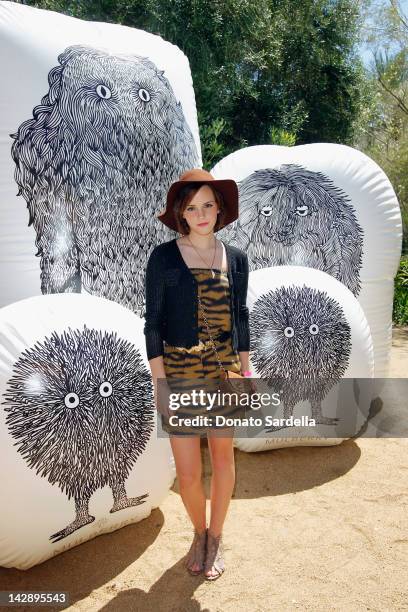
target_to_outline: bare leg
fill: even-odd
[[[209,532],[216,537],[221,533],[233,491],[235,482],[235,467],[233,445],[233,437],[219,437],[208,435],[208,442],[212,466],[211,491],[211,516],[209,528]],[[217,571],[213,568],[205,575],[216,575]]]
[[[202,469],[200,445],[200,437],[187,437],[183,438],[170,435],[170,441],[174,456],[180,492],[184,505],[191,520],[197,532],[202,533],[206,528],[206,499],[201,479]],[[196,570],[200,569],[198,564],[194,564],[191,569]]]

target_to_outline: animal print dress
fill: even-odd
[[[189,348],[172,346],[164,343],[164,365],[166,377],[171,390],[180,392],[193,390],[192,379],[197,379],[197,390],[203,389],[207,392],[215,392],[222,374],[220,370],[217,358],[209,341],[209,337],[201,309],[197,300],[198,316],[198,332],[199,344]],[[215,274],[214,279],[210,269],[193,267],[189,270],[196,278],[199,295],[204,308],[209,327],[221,362],[224,369],[240,373],[241,365],[238,353],[232,348],[231,329],[230,290],[227,272],[213,269]],[[227,402],[226,405],[216,405],[209,411],[196,405],[179,408],[171,413],[179,416],[191,418],[197,414],[211,416],[222,414],[228,417],[233,415],[236,407]],[[208,430],[204,427],[171,427],[162,415],[162,425],[164,430],[173,435],[205,435]]]

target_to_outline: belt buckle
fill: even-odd
[[[209,340],[204,342],[200,339],[198,344],[191,347],[189,349],[185,349],[186,351],[191,352],[198,352],[203,350],[211,346],[211,341]]]
[[[199,352],[203,347],[204,346],[201,340],[201,338],[198,344],[191,347],[187,349],[184,349],[188,352]]]

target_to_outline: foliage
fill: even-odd
[[[369,86],[371,90],[371,102],[366,109],[365,124],[358,146],[379,164],[391,181],[400,204],[403,222],[403,253],[408,253],[408,19],[404,14],[399,3],[395,0],[373,0],[370,4],[370,16],[366,32],[366,41],[372,51]]]
[[[408,256],[401,259],[399,270],[395,279],[394,288],[393,320],[394,323],[398,325],[408,325]]]
[[[285,130],[280,129],[273,126],[270,131],[270,144],[285,146],[294,146],[296,143],[296,135]]]
[[[304,144],[310,142],[335,142],[352,144],[358,125],[360,113],[365,106],[363,68],[356,51],[359,23],[359,0],[255,0],[100,0],[27,0],[27,4],[58,11],[84,19],[114,22],[143,29],[159,35],[180,47],[188,57],[192,71],[197,107],[201,114],[200,127],[204,145],[204,166],[209,167],[225,155],[247,145],[277,143]]]
[[[198,115],[198,120],[200,128],[202,155],[204,162],[203,167],[209,171],[215,163],[224,156],[224,148],[223,144],[219,142],[219,138],[226,126],[225,120],[221,118],[217,118],[210,120],[204,114],[199,112]]]

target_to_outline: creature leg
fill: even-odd
[[[114,503],[110,511],[112,513],[123,509],[129,507],[140,505],[146,501],[144,498],[148,497],[149,493],[136,497],[132,498],[128,498],[126,492],[125,487],[123,481],[118,483],[113,483],[111,487],[114,499]]]
[[[284,403],[283,418],[287,419],[293,415],[294,404],[292,404]],[[284,425],[282,426],[273,426],[266,430],[264,430],[268,433],[282,429],[287,427]]]
[[[43,294],[70,292],[81,292],[81,278],[78,252],[71,222],[66,211],[62,205],[58,206],[56,210],[50,211],[48,206],[44,204],[43,215],[37,214],[33,224],[37,234],[36,241],[38,253],[41,257],[40,265],[41,269],[41,290]]]
[[[335,418],[326,417],[322,415],[321,400],[314,398],[310,400],[312,411],[312,418],[315,420],[316,424],[334,424],[338,423],[339,419]]]
[[[89,501],[90,497],[89,496],[85,498],[75,498],[75,504],[76,516],[75,520],[68,525],[63,529],[51,535],[49,539],[54,543],[66,537],[75,531],[88,524],[94,521],[95,517],[89,514]]]

